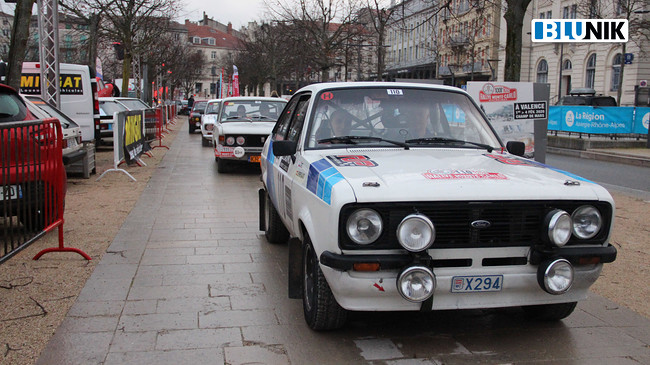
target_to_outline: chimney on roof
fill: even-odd
[[[232,35],[232,24],[230,21],[227,26],[227,33],[231,35]]]

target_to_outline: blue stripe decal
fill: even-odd
[[[269,146],[266,157],[267,163],[267,187],[269,195],[271,199],[275,199],[274,181],[273,176],[274,172],[273,168],[273,164],[275,157],[272,151],[273,141],[272,143],[272,139],[269,143]]]
[[[344,180],[344,178],[326,159],[322,159],[315,162],[310,165],[307,180],[307,189],[328,204],[331,204],[331,192],[334,185],[340,181]]]

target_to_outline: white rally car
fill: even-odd
[[[263,97],[231,97],[222,99],[220,109],[212,135],[212,140],[218,173],[226,172],[234,163],[252,163],[259,164],[262,148],[282,111],[287,101],[279,98]]]
[[[206,103],[205,111],[201,117],[200,127],[202,136],[202,146],[208,146],[212,143],[213,139],[213,131],[216,124],[221,104],[221,99],[211,99]]]
[[[302,298],[306,323],[315,330],[336,329],[344,324],[347,311],[411,311],[521,306],[531,316],[557,321],[571,314],[579,300],[585,299],[605,263],[615,261],[616,249],[608,242],[613,223],[614,201],[608,192],[599,185],[569,173],[520,157],[524,152],[523,142],[509,142],[504,146],[474,101],[461,89],[442,86],[399,83],[328,83],[308,86],[298,91],[290,100],[262,151],[262,188],[260,192],[260,226],[270,243],[289,242],[289,297]]]

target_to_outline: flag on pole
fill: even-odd
[[[239,87],[239,81],[238,70],[236,66],[234,64],[233,67],[233,74],[232,78],[233,90],[233,96],[240,96]]]

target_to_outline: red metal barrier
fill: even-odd
[[[64,247],[63,230],[64,203],[66,184],[65,170],[62,159],[62,133],[59,121],[54,118],[41,121],[12,122],[0,124],[0,180],[2,188],[2,195],[0,201],[0,209],[2,216],[0,227],[3,240],[3,245],[0,254],[0,264],[47,233],[58,227],[59,247],[42,250],[33,259],[37,259],[47,252],[76,252],[88,260],[92,259],[80,249]]]
[[[153,146],[152,149],[159,148],[164,148],[169,149],[169,147],[162,144],[163,132],[163,108],[161,107],[156,109],[156,137],[158,140],[158,144],[157,146]]]

